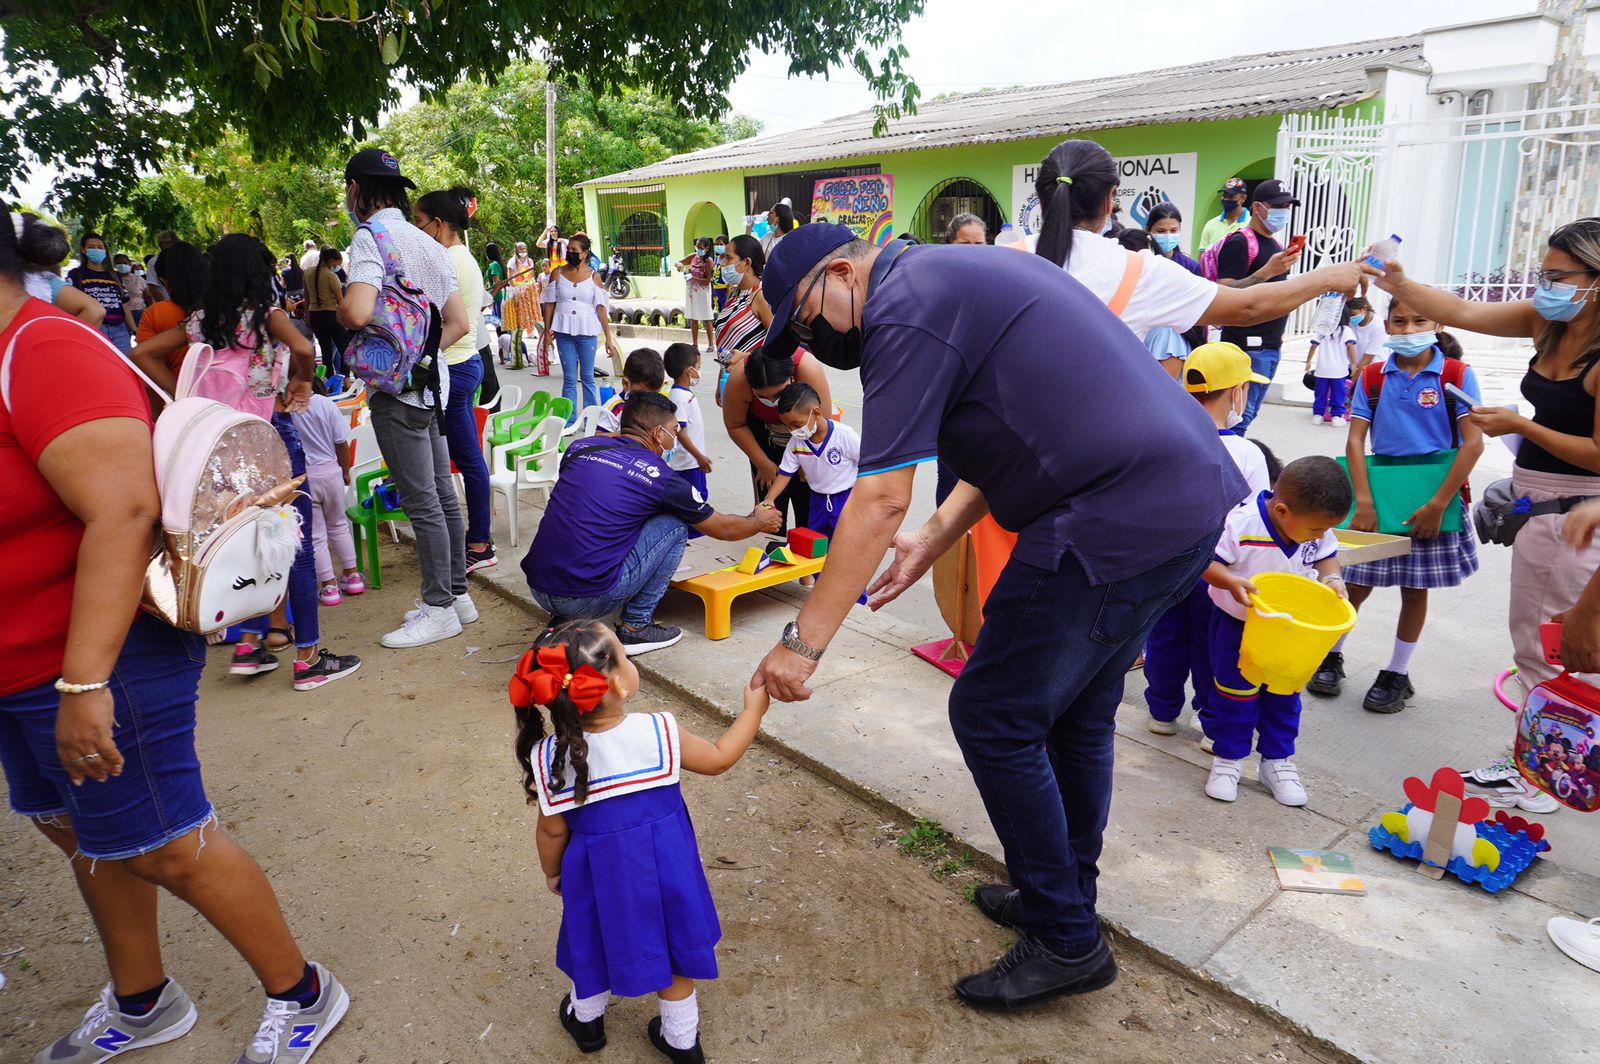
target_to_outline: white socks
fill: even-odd
[[[1387,666],[1387,670],[1403,675],[1408,674],[1409,662],[1418,645],[1416,642],[1407,642],[1396,638],[1390,662]]]
[[[661,1032],[664,1040],[675,1049],[687,1050],[692,1048],[697,1041],[698,1015],[697,992],[692,992],[688,997],[680,1001],[658,999],[661,1021]]]
[[[574,985],[571,994],[572,1011],[576,1020],[583,1023],[591,1022],[603,1016],[609,1003],[610,997],[609,991],[603,991],[596,995],[585,998],[578,998]]]
[[[1348,637],[1348,632],[1346,634],[1340,637],[1333,647],[1333,651],[1342,653],[1345,642]]]

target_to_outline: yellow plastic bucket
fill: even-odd
[[[1241,673],[1249,682],[1262,685],[1273,694],[1292,694],[1302,690],[1338,639],[1354,626],[1357,615],[1350,603],[1322,584],[1294,574],[1268,572],[1251,578],[1258,590],[1246,615],[1238,666]]]

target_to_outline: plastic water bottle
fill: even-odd
[[[996,235],[994,243],[998,247],[1015,247],[1020,250],[1027,251],[1026,236],[1011,224],[1007,223],[1002,225],[1000,232]]]
[[[1338,292],[1328,292],[1317,301],[1312,327],[1314,336],[1326,336],[1332,334],[1340,323],[1346,302],[1345,296]]]
[[[1388,238],[1376,242],[1368,249],[1368,253],[1360,260],[1382,272],[1387,262],[1397,258],[1403,240],[1398,234],[1391,234]]]

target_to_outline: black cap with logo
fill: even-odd
[[[418,187],[410,179],[401,174],[397,160],[386,150],[379,148],[368,148],[360,151],[351,157],[344,170],[344,177],[347,182],[358,176],[370,176],[397,180],[407,188],[414,189]]]

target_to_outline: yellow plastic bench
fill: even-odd
[[[710,640],[722,640],[731,636],[731,609],[733,600],[739,596],[819,573],[827,559],[801,559],[797,564],[789,565],[774,564],[753,575],[740,574],[731,567],[673,581],[671,586],[698,596],[704,602],[706,637]]]

